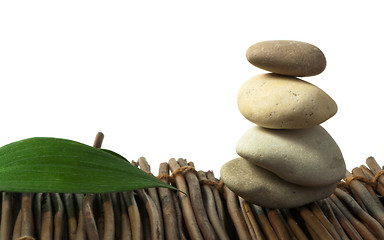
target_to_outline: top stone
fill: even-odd
[[[266,41],[257,43],[248,48],[246,55],[249,62],[255,66],[268,71],[279,74],[291,76],[297,76],[302,77],[318,75],[326,68],[326,59],[322,51],[315,46],[305,42],[285,40],[274,40],[272,41]]]

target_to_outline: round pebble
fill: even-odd
[[[305,42],[285,40],[276,40],[272,41],[266,41],[257,43],[248,48],[246,55],[247,58],[250,63],[259,68],[275,73],[292,76],[312,76],[322,73],[326,66],[326,59],[322,51],[315,46]]]
[[[269,73],[270,74],[261,74],[253,77],[244,83],[239,90],[237,98],[238,107],[242,115],[250,121],[260,126],[277,129],[295,129],[312,127],[320,124],[335,115],[337,111],[337,105],[329,95],[316,86],[298,78]]]
[[[268,208],[291,208],[301,206],[311,202],[326,198],[332,194],[338,184],[335,183],[328,186],[316,187],[305,187],[286,182],[273,173],[255,165],[244,159],[240,158],[236,158],[223,165],[220,172],[221,174],[221,178],[226,186],[236,194],[251,203]]]
[[[346,175],[346,166],[342,154],[337,144],[327,131],[323,127],[318,126],[308,129],[284,130],[267,129],[262,127],[254,126],[244,133],[244,134],[239,140],[236,147],[236,151],[238,155],[252,163],[270,171],[286,181],[299,185],[311,187],[329,185],[337,182]]]

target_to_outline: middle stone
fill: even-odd
[[[272,172],[288,182],[303,186],[323,186],[332,184],[337,182],[344,177],[346,169],[345,163],[341,152],[337,144],[324,128],[317,126],[312,128],[306,129],[284,130],[270,129],[254,126],[247,131],[239,140],[236,147],[237,154],[243,158],[256,165]]]
[[[313,127],[320,124],[335,115],[337,111],[337,106],[331,97],[319,88],[312,84],[294,77],[290,77],[276,74],[260,74],[246,81],[239,90],[237,100],[239,109],[242,115],[250,121],[262,127],[277,129],[296,129]]]

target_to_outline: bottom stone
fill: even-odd
[[[223,165],[220,171],[221,177],[225,185],[235,193],[249,202],[267,208],[291,208],[301,206],[311,202],[325,198],[331,195],[334,191],[338,183],[335,183],[327,186],[315,187],[305,187],[286,182],[273,173],[255,165],[242,158],[236,158]]]

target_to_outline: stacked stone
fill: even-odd
[[[272,72],[255,76],[244,83],[238,93],[238,107],[242,115],[250,121],[256,124],[241,137],[236,146],[236,152],[240,157],[230,161],[223,165],[221,169],[221,179],[232,191],[249,202],[268,208],[292,208],[325,198],[332,194],[339,180],[344,177],[346,169],[342,153],[334,140],[320,124],[324,122],[336,114],[337,106],[333,99],[318,87],[297,77],[313,76],[319,74],[326,68],[326,58],[320,49],[310,44],[297,41],[278,40],[256,43],[247,50],[247,60],[256,67]]]

